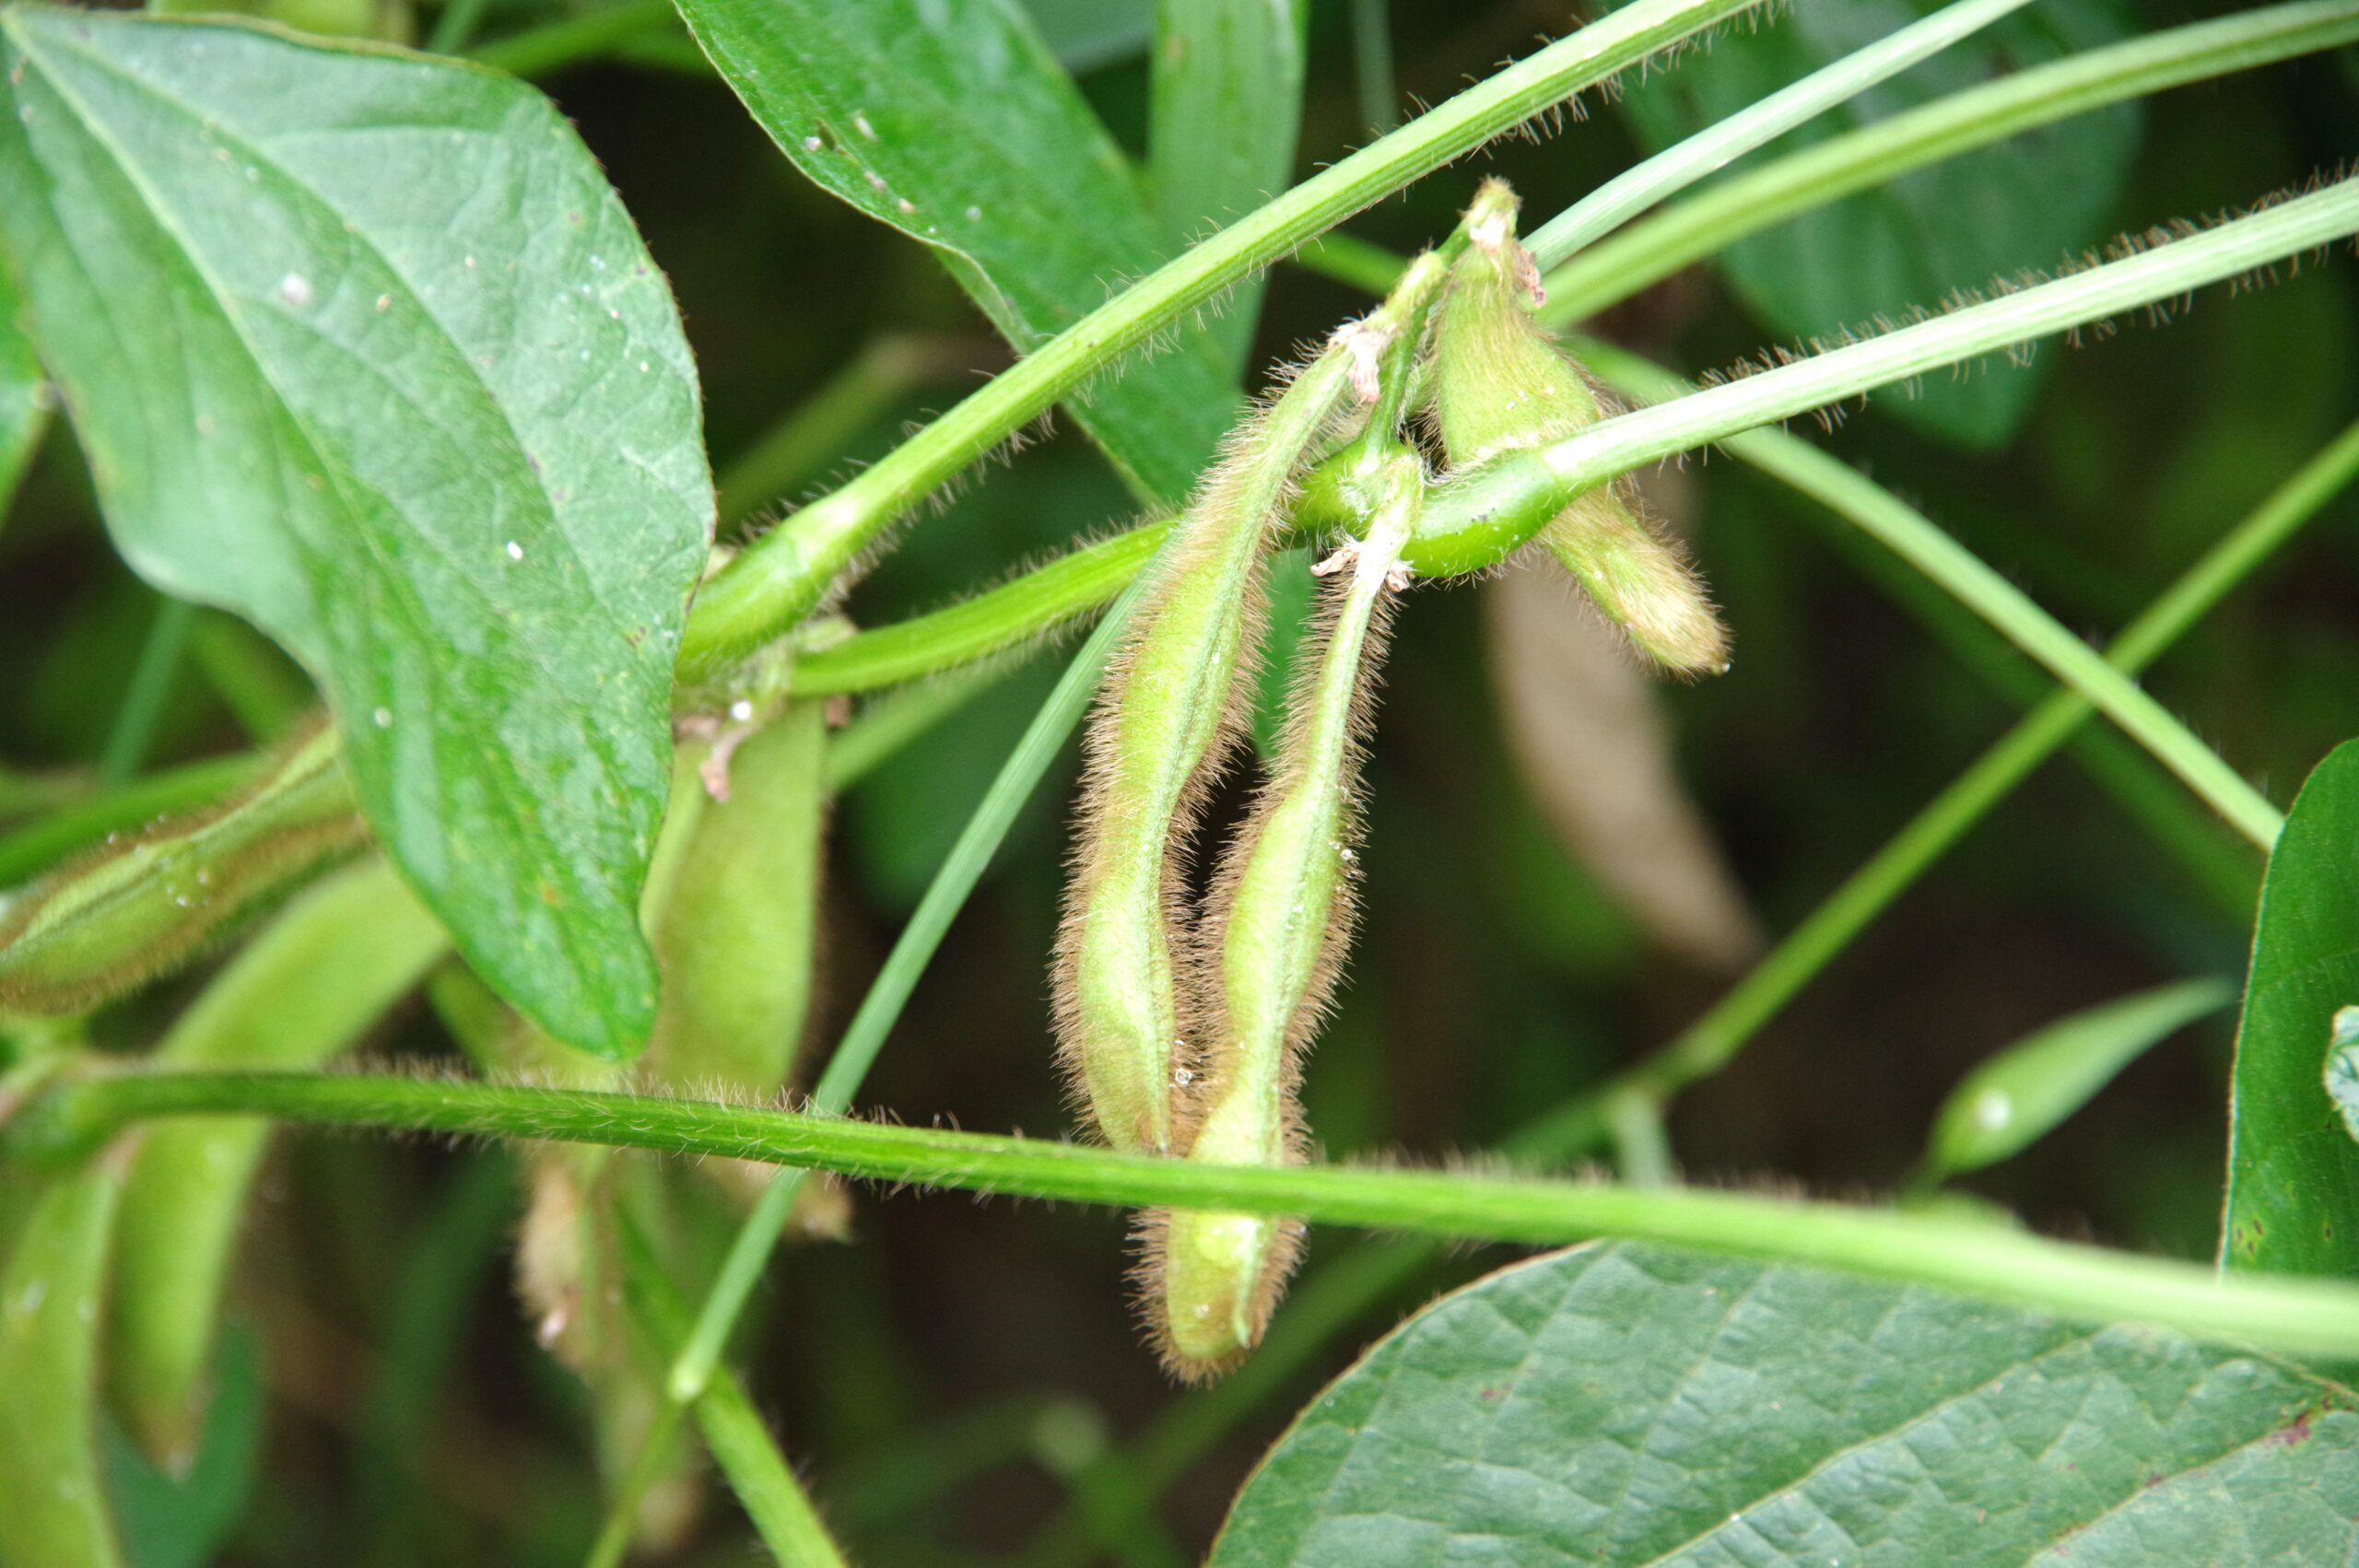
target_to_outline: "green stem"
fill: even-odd
[[[120,786],[136,773],[149,752],[186,645],[197,607],[187,601],[167,598],[160,601],[101,755],[98,777],[102,787]]]
[[[1351,23],[1356,85],[1363,130],[1378,136],[1391,131],[1398,123],[1397,94],[1387,0],[1352,0]]]
[[[798,656],[790,673],[791,689],[797,696],[825,696],[894,685],[1000,653],[1048,633],[1110,601],[1145,566],[1170,530],[1168,521],[1143,525],[1064,556],[993,589],[935,612],[859,633],[837,644]]]
[[[2359,41],[2359,0],[2276,6],[2181,27],[2016,72],[1792,154],[1731,180],[1580,252],[1545,277],[1548,298],[1539,316],[1558,327],[1589,317],[1755,233],[1929,165],[2060,120],[2171,88]]]
[[[1957,0],[1941,10],[1852,53],[1708,126],[1606,181],[1557,216],[1531,233],[1525,241],[1539,267],[1552,268],[1662,200],[1836,106],[1959,41],[2019,8],[2025,0]]]
[[[1053,338],[843,487],[803,510],[742,553],[702,588],[688,624],[680,661],[685,672],[700,673],[801,622],[863,548],[933,489],[1087,380],[1238,279],[1273,262],[1344,218],[1552,106],[1697,30],[1748,8],[1753,0],[1636,0],[1517,64],[1501,71],[1215,234]]]
[[[533,27],[472,51],[470,57],[477,63],[529,79],[545,76],[571,64],[604,54],[627,39],[672,23],[675,15],[671,0],[622,0],[621,4]]]
[[[0,1140],[15,1155],[41,1160],[85,1157],[127,1127],[158,1117],[250,1115],[322,1125],[589,1143],[767,1162],[883,1181],[1108,1206],[1215,1209],[1469,1239],[1554,1246],[1610,1235],[1825,1267],[1948,1289],[2078,1317],[2142,1321],[2303,1356],[2359,1360],[2359,1287],[2346,1281],[2216,1273],[2205,1266],[2047,1240],[1987,1223],[1698,1188],[1646,1188],[1475,1176],[1461,1171],[1216,1164],[1117,1153],[1056,1141],[914,1128],[675,1099],[378,1075],[151,1073],[54,1084],[25,1108]]]
[[[447,0],[423,46],[427,53],[455,55],[464,50],[472,40],[487,7],[487,0]]]
[[[1724,443],[1732,453],[1839,512],[1974,611],[2142,745],[2241,833],[2266,850],[2283,826],[2283,814],[2156,700],[2040,608],[2006,579],[1912,508],[1843,462],[1802,441],[1766,431],[1729,438]],[[1662,395],[1684,384],[1637,357],[1587,341],[1578,349],[1586,363],[1617,387],[1639,396]]]
[[[725,526],[773,503],[842,456],[852,440],[912,390],[980,360],[980,355],[915,338],[888,334],[873,340],[823,386],[791,410],[722,472],[718,481],[718,512]]]
[[[713,1377],[693,1407],[704,1441],[763,1541],[781,1568],[844,1568],[842,1555],[736,1376],[723,1369]],[[680,1343],[690,1321],[687,1306],[666,1274],[648,1237],[628,1214],[618,1218],[624,1293],[635,1321],[660,1355]],[[676,1416],[676,1404],[658,1414],[658,1437]],[[660,1440],[643,1448],[640,1457],[663,1452]]]
[[[822,761],[824,790],[832,796],[850,789],[896,753],[1011,672],[1023,661],[1014,656],[985,663],[962,666],[932,680],[908,685],[866,703],[853,721],[829,738]]]
[[[820,1115],[838,1115],[848,1109],[918,980],[1029,797],[1086,710],[1125,616],[1127,602],[1105,617],[1034,718],[921,898],[813,1090],[809,1105]],[[675,1402],[694,1398],[707,1383],[787,1218],[804,1173],[789,1170],[773,1178],[739,1230],[668,1375],[668,1390]]]

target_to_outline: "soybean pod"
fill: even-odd
[[[111,1296],[107,1367],[110,1399],[132,1433],[158,1463],[176,1469],[192,1457],[201,1430],[203,1379],[215,1339],[223,1289],[269,1126],[258,1118],[160,1120],[143,1134],[125,1182],[128,1196],[115,1245],[116,1287]],[[153,1057],[157,1066],[183,1071],[312,1069],[341,1053],[419,981],[449,948],[444,931],[383,860],[373,859],[326,882],[289,907],[217,976],[170,1029]]]
[[[1246,731],[1254,655],[1264,617],[1262,551],[1304,453],[1321,434],[1343,398],[1350,368],[1344,354],[1323,354],[1273,403],[1247,420],[1173,531],[1102,687],[1087,735],[1077,851],[1058,942],[1055,997],[1060,1053],[1075,1096],[1109,1145],[1125,1152],[1167,1152],[1172,1141],[1171,1082],[1181,1032],[1171,927],[1183,896],[1189,834],[1214,779]]]
[[[1538,290],[1537,267],[1515,237],[1518,201],[1503,182],[1490,180],[1479,192],[1465,218],[1470,245],[1455,263],[1438,316],[1433,356],[1434,425],[1457,475],[1474,475],[1519,452],[1561,439],[1603,418],[1610,406],[1582,368],[1555,345],[1527,308]],[[1665,670],[1686,674],[1718,673],[1728,665],[1728,636],[1682,552],[1649,522],[1634,486],[1625,479],[1598,486],[1577,497],[1537,535],[1541,544],[1643,653]]]
[[[117,1568],[123,1561],[105,1500],[96,1450],[97,1352],[110,1230],[117,1211],[121,1182],[102,1153],[76,1170],[51,1177],[32,1206],[0,1278],[0,1562],[11,1568]]]
[[[0,914],[0,1007],[28,1012],[71,1012],[95,1007],[183,964],[226,930],[334,856],[366,841],[332,728],[323,727],[291,746],[249,787],[212,813],[172,820],[61,870],[14,899]]]
[[[1180,1125],[1186,1157],[1224,1165],[1297,1163],[1305,1145],[1297,1096],[1300,1057],[1332,998],[1352,919],[1358,750],[1392,591],[1405,581],[1396,562],[1423,494],[1422,464],[1404,453],[1387,462],[1367,536],[1327,564],[1350,566],[1319,637],[1306,644],[1275,768],[1218,872],[1197,972],[1198,1007],[1210,1030],[1208,1047],[1189,1068]],[[1194,1379],[1225,1370],[1258,1342],[1299,1251],[1300,1222],[1243,1213],[1179,1211],[1150,1213],[1144,1226],[1148,1294],[1156,1305],[1156,1340],[1168,1368]]]
[[[735,749],[729,762],[729,797],[708,802],[686,843],[663,907],[648,919],[662,974],[662,1004],[644,1070],[658,1082],[705,1092],[770,1097],[785,1083],[803,1035],[812,988],[825,805],[821,769],[827,738],[822,703],[794,702]]]

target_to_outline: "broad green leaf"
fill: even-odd
[[[22,323],[23,301],[4,269],[0,269],[0,523],[5,523],[8,507],[38,446],[46,423],[51,393]]]
[[[1997,1163],[2023,1150],[2074,1113],[2136,1058],[2183,1026],[2229,1003],[2235,991],[2222,980],[2196,979],[2163,986],[2060,1018],[1986,1060],[1959,1082],[1937,1114],[1922,1174],[1931,1182]]]
[[[34,339],[65,393],[117,546],[162,591],[239,611],[290,649],[318,678],[340,720],[346,762],[370,824],[473,965],[554,1036],[607,1057],[636,1050],[653,1022],[654,968],[636,922],[636,902],[668,783],[671,665],[713,520],[694,372],[669,290],[594,162],[554,108],[530,88],[486,70],[369,46],[319,46],[246,27],[25,7],[0,14],[0,246],[29,300]]]
[[[1941,304],[1955,290],[1979,290],[1995,279],[2046,267],[2106,238],[2139,138],[2139,110],[2126,105],[2074,118],[1904,177],[1881,189],[1851,197],[1733,246],[1719,259],[1723,275],[1761,322],[1780,336],[1805,338]],[[1851,0],[1851,4],[1795,6],[1760,31],[1682,58],[1673,70],[1633,87],[1621,101],[1643,141],[1656,150],[1938,7],[1938,0]],[[2118,0],[2052,0],[2023,10],[1780,140],[1763,158],[1860,126],[2026,65],[2121,39],[2133,30]],[[1960,445],[1984,449],[2006,442],[2029,409],[2044,376],[2039,359],[2021,370],[2000,360],[1956,376],[1928,378],[1916,398],[1882,399],[1874,405]]]
[[[1118,147],[1012,0],[681,0],[681,9],[700,43],[765,130],[808,178],[850,204],[935,249],[954,275],[1020,353],[1072,324],[1170,250]],[[1081,394],[1072,411],[1141,492],[1169,504],[1184,497],[1236,413],[1236,394],[1215,345],[1201,333],[1185,333],[1168,350],[1120,366]]]
[[[1257,207],[1286,188],[1300,124],[1308,0],[1159,0],[1152,65],[1149,177],[1157,212],[1172,242],[1183,245]],[[1258,276],[1231,289],[1208,331],[1232,377],[1241,371],[1250,354],[1263,291]]]
[[[2233,1073],[2223,1267],[2230,1269],[2347,1276],[2359,1273],[2359,1152],[2325,1082],[2341,1008],[2359,1003],[2359,740],[2340,745],[2309,774],[2271,854],[2263,887]]]
[[[2343,1562],[2359,1544],[2359,1417],[2350,1390],[2275,1362],[2144,1328],[2074,1325],[1931,1291],[1651,1246],[1600,1245],[1506,1269],[1428,1308],[1395,1331],[1305,1410],[1246,1486],[1211,1558],[1215,1568],[1449,1563],[1942,1568]]]

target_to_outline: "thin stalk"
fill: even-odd
[[[1015,669],[1023,661],[1020,653],[985,663],[962,666],[932,680],[909,685],[869,702],[851,723],[830,737],[822,761],[823,789],[832,796],[850,789],[902,748]]]
[[[98,777],[102,787],[120,786],[138,771],[150,749],[185,648],[197,607],[185,600],[164,598],[152,621],[101,755]]]
[[[2184,26],[2022,70],[1791,154],[1731,180],[1571,255],[1545,257],[1547,301],[1537,313],[1556,327],[1583,320],[1757,232],[1922,168],[2064,119],[2186,85],[2359,41],[2359,0],[2305,0]],[[1385,283],[1363,285],[1381,293]]]
[[[1103,619],[1031,722],[921,900],[812,1092],[810,1108],[825,1117],[847,1110],[918,980],[1031,793],[1080,720],[1124,621],[1128,600]],[[737,1317],[758,1280],[805,1173],[792,1169],[773,1178],[739,1230],[668,1375],[667,1389],[675,1403],[694,1399],[709,1380]]]
[[[772,504],[841,457],[852,440],[891,409],[898,398],[960,366],[976,363],[982,356],[905,335],[886,335],[873,340],[836,374],[781,417],[720,474],[717,486],[719,515],[725,526]]]
[[[1614,1095],[1631,1091],[1666,1096],[1726,1065],[1761,1027],[1908,886],[2090,718],[2093,708],[2082,696],[2065,690],[2042,702],[1921,811],[1715,1005],[1656,1052],[1520,1131],[1508,1143],[1512,1153],[1555,1161],[1598,1146],[1610,1133],[1608,1108]],[[2125,677],[2142,671],[2289,540],[2297,528],[2359,474],[2359,426],[2353,424],[2221,539],[2121,632],[2106,657]]]
[[[2283,814],[2162,705],[2030,600],[2014,585],[1919,512],[1840,460],[1802,441],[1738,435],[1724,443],[1733,454],[1832,508],[1960,601],[2133,738],[2239,832],[2264,849],[2274,843]],[[1637,358],[1593,342],[1579,349],[1585,361],[1616,386],[1638,395],[1661,394],[1682,383]]]
[[[781,1568],[843,1568],[844,1558],[738,1379],[724,1369],[713,1377],[694,1409],[707,1445],[762,1540]],[[624,1295],[641,1332],[661,1355],[681,1341],[689,1323],[688,1307],[665,1272],[649,1239],[628,1215],[618,1221]],[[652,1444],[641,1456],[662,1450]]]
[[[1125,354],[1238,281],[1399,188],[1679,40],[1750,7],[1755,0],[1636,0],[1470,88],[1213,235],[1051,339],[848,484],[758,540],[704,585],[691,614],[680,656],[684,671],[701,673],[801,622],[865,545],[940,485]]]
[[[428,53],[455,55],[464,50],[472,40],[487,7],[487,0],[447,0],[423,46]]]
[[[1133,1155],[1050,1141],[874,1124],[853,1119],[664,1098],[380,1075],[153,1073],[52,1084],[0,1134],[0,1148],[38,1160],[84,1157],[126,1128],[159,1117],[252,1115],[311,1124],[597,1144],[762,1161],[876,1180],[1106,1206],[1215,1209],[1476,1240],[1556,1246],[1608,1235],[1809,1265],[1946,1289],[2074,1317],[2140,1321],[2306,1357],[2359,1360],[2359,1286],[2341,1281],[2218,1274],[2207,1266],[2052,1241],[1983,1223],[1701,1188],[1646,1188],[1407,1169],[1218,1164]]]
[[[1528,236],[1525,242],[1541,268],[1555,267],[1649,207],[1820,114],[1959,41],[2019,8],[2025,0],[1957,0],[1941,10],[1852,53],[1719,121],[1613,178]]]
[[[623,41],[670,23],[675,15],[671,0],[622,0],[621,4],[533,27],[470,51],[470,59],[527,79],[546,76],[572,64],[604,54]]]
[[[1391,131],[1398,124],[1397,92],[1391,44],[1388,0],[1352,0],[1351,21],[1355,77],[1361,122],[1367,134],[1379,135]]]

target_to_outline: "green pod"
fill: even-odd
[[[126,1178],[127,1199],[116,1240],[106,1366],[110,1399],[132,1433],[158,1463],[177,1470],[192,1457],[202,1429],[203,1377],[211,1359],[225,1281],[235,1255],[241,1223],[270,1129],[258,1117],[206,1117],[158,1121],[141,1136]],[[313,888],[287,908],[219,973],[174,1024],[152,1058],[157,1066],[180,1071],[312,1070],[345,1050],[420,979],[449,949],[445,932],[383,860],[373,858]]]
[[[1061,1055],[1077,1099],[1109,1146],[1127,1152],[1167,1152],[1172,1140],[1172,1075],[1181,1034],[1170,928],[1183,891],[1189,835],[1205,794],[1247,730],[1262,606],[1262,554],[1304,452],[1320,436],[1346,390],[1348,357],[1328,353],[1303,373],[1279,399],[1247,421],[1174,530],[1105,681],[1088,732],[1079,839],[1060,934],[1054,990]]]
[[[1352,918],[1358,754],[1397,556],[1422,494],[1422,474],[1414,458],[1391,464],[1390,498],[1377,509],[1320,636],[1306,644],[1276,766],[1217,874],[1198,978],[1198,1007],[1209,1023],[1208,1048],[1187,1066],[1180,1133],[1185,1157],[1210,1164],[1267,1165],[1298,1161],[1304,1141],[1297,1096],[1299,1059],[1331,999]],[[1148,1297],[1157,1305],[1155,1336],[1168,1367],[1191,1380],[1223,1371],[1258,1342],[1299,1249],[1299,1221],[1239,1213],[1177,1210],[1147,1218]]]
[[[736,747],[729,761],[729,798],[708,802],[670,879],[667,896],[649,919],[663,986],[658,1023],[641,1071],[652,1082],[725,1096],[772,1096],[785,1084],[803,1036],[812,989],[825,813],[822,766],[827,743],[823,704],[800,701]]]
[[[1434,423],[1456,475],[1473,476],[1512,468],[1519,454],[1554,443],[1598,422],[1610,408],[1580,366],[1559,348],[1526,307],[1538,289],[1538,270],[1515,238],[1517,201],[1504,182],[1486,181],[1466,217],[1470,244],[1455,263],[1438,315],[1433,352]],[[1684,555],[1647,522],[1633,486],[1622,481],[1580,495],[1536,533],[1540,543],[1646,655],[1663,668],[1682,673],[1719,673],[1728,665],[1727,634]],[[1528,536],[1532,520],[1487,512],[1442,496],[1420,532],[1460,531],[1461,514],[1473,533],[1500,532],[1508,539]]]
[[[0,1562],[11,1568],[114,1568],[123,1559],[104,1495],[96,1450],[97,1353],[110,1230],[117,1212],[121,1184],[103,1156],[50,1179],[32,1206],[0,1279]]]
[[[0,917],[0,1008],[43,1013],[78,1012],[101,1004],[184,963],[217,936],[331,857],[364,843],[366,833],[341,764],[334,729],[324,727],[287,750],[257,780],[214,813],[168,822],[60,871],[15,900]]]

